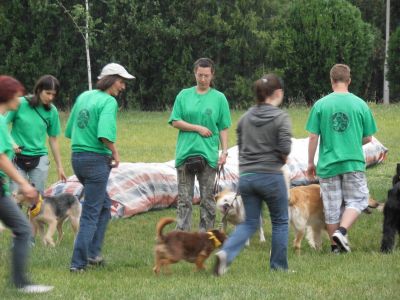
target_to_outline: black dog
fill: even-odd
[[[400,233],[400,164],[397,164],[396,174],[393,178],[393,187],[389,190],[388,194],[388,198],[385,204],[384,211],[383,236],[381,246],[381,252],[388,253],[392,251],[394,247],[396,233]]]

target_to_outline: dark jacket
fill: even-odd
[[[267,104],[260,104],[249,109],[242,117],[239,122],[237,130],[239,153],[239,170],[240,174],[247,173],[282,173],[281,168],[285,163],[284,158],[289,155],[291,148],[291,123],[288,114],[277,107]]]

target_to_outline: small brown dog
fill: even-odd
[[[29,218],[33,228],[33,234],[35,237],[38,231],[43,240],[44,245],[49,245],[54,247],[55,243],[53,239],[56,229],[58,232],[58,238],[57,242],[60,243],[63,237],[63,231],[62,229],[64,221],[68,218],[70,219],[71,225],[75,235],[76,235],[79,229],[81,210],[81,205],[78,199],[73,194],[64,193],[59,195],[50,197],[42,197],[39,193],[35,206],[29,208]],[[31,200],[26,198],[21,192],[18,192],[13,195],[17,203],[22,204],[30,204]],[[44,225],[47,224],[48,228],[46,234],[44,234]]]
[[[175,218],[162,218],[158,223],[156,228],[157,236],[157,244],[155,247],[155,265],[153,270],[155,274],[159,274],[163,266],[168,272],[168,265],[184,260],[195,264],[198,271],[204,269],[204,262],[216,248],[219,248],[226,239],[226,235],[218,230],[213,230],[206,232],[195,232],[173,231],[165,235],[162,232],[164,227],[169,224],[175,222]]]

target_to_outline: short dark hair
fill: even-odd
[[[40,97],[40,93],[44,90],[53,90],[56,92],[56,96],[58,95],[60,87],[60,84],[57,78],[51,75],[42,75],[36,82],[33,91],[33,95],[29,100],[29,105],[32,107],[37,107],[39,106],[41,102]],[[51,105],[43,104],[44,108],[48,111],[51,109]]]
[[[211,72],[214,73],[215,71],[215,65],[213,61],[209,58],[198,58],[200,59],[196,60],[193,66],[195,72],[199,67],[206,68],[211,68]]]
[[[13,99],[14,96],[18,93],[19,93],[23,94],[25,91],[24,86],[16,79],[10,76],[4,75],[0,75],[0,103],[6,103]]]
[[[96,84],[96,88],[102,91],[106,91],[108,89],[119,79],[123,79],[121,76],[117,75],[107,75],[98,80]]]
[[[281,79],[276,75],[271,73],[266,75],[265,75],[254,83],[254,91],[256,96],[256,100],[258,104],[263,103],[267,97],[271,96],[274,92],[275,90],[282,89],[284,87],[282,79]]]

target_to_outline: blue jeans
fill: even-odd
[[[0,188],[1,195],[0,198],[0,219],[6,227],[10,228],[13,233],[12,264],[12,280],[14,285],[18,288],[20,288],[30,283],[27,277],[26,269],[27,265],[32,228],[28,220],[22,211],[17,205],[16,202],[9,197],[3,195],[2,189]]]
[[[111,200],[106,189],[109,176],[111,170],[110,163],[110,156],[89,152],[72,153],[72,166],[77,177],[84,187],[84,201],[82,205],[82,212],[80,220],[80,227],[75,241],[71,264],[71,267],[80,268],[85,268],[88,263],[88,258],[94,258],[101,255],[101,251],[106,229],[111,216],[110,212]]]
[[[287,191],[283,175],[279,174],[265,173],[258,173],[241,176],[239,182],[239,188],[244,204],[246,215],[246,220],[237,226],[235,230],[224,244],[222,250],[226,252],[227,256],[227,263],[230,264],[239,253],[245,245],[246,241],[250,238],[259,227],[260,223],[260,215],[263,201],[265,201],[269,209],[272,225],[272,237],[270,263],[271,270],[288,270],[288,264],[287,258],[288,240],[288,198]]]

